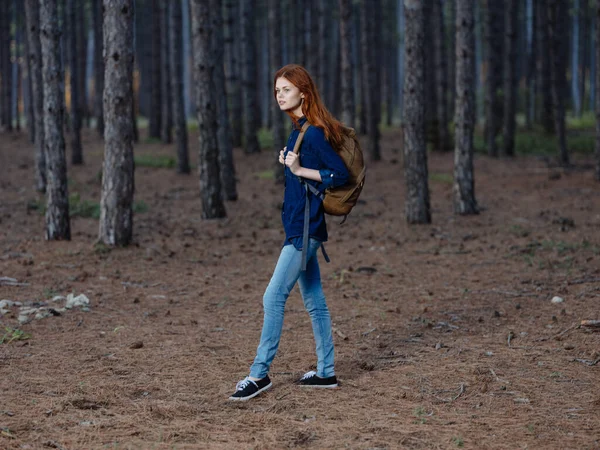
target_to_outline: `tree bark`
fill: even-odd
[[[173,123],[172,114],[172,92],[170,72],[169,38],[168,15],[168,6],[169,0],[160,0],[160,14],[161,46],[161,84],[162,116],[161,139],[163,143],[172,143],[172,127]]]
[[[225,0],[224,19],[224,31],[225,69],[226,89],[228,97],[229,113],[229,119],[232,144],[235,147],[242,147],[242,102],[240,86],[239,41],[236,37],[239,29],[239,2],[236,0]]]
[[[30,57],[29,34],[26,16],[27,16],[25,2],[22,3],[20,3],[23,10],[23,48],[24,54],[23,87],[23,94],[25,109],[25,113],[27,120],[27,124],[30,143],[35,144],[35,121],[33,101],[32,73]]]
[[[502,104],[500,98],[499,91],[502,85],[502,68],[503,38],[502,34],[504,19],[503,10],[504,0],[487,0],[487,8],[485,8],[485,32],[486,58],[487,72],[485,84],[485,115],[486,119],[485,134],[486,145],[489,157],[498,157],[498,146],[496,140],[502,124]]]
[[[424,77],[425,59],[424,50],[425,32],[424,9],[421,0],[404,0],[405,28],[405,64],[406,68],[404,86],[404,169],[406,189],[405,215],[408,223],[431,223],[431,214],[428,181],[427,155],[424,132],[424,105],[425,101],[424,84]]]
[[[503,86],[504,100],[503,154],[507,156],[514,156],[515,150],[516,112],[517,82],[517,50],[518,6],[519,0],[507,0],[505,11],[505,32],[504,51],[503,55],[504,59],[504,82]]]
[[[99,240],[108,245],[125,246],[131,243],[133,232],[134,167],[133,146],[132,101],[133,83],[133,62],[134,56],[133,41],[134,7],[133,0],[103,0],[104,17],[103,28],[103,43],[105,58],[105,88],[103,92],[105,132],[105,142],[99,232]]]
[[[595,86],[595,90],[591,91],[595,99],[596,131],[595,153],[596,159],[596,165],[595,176],[596,180],[600,181],[600,25],[600,0],[596,0],[595,7]]]
[[[566,35],[566,30],[564,26],[565,18],[568,18],[568,11],[565,4],[560,0],[548,0],[549,21],[548,19],[549,28],[551,73],[552,96],[554,108],[554,119],[558,142],[559,159],[562,166],[569,166],[569,156],[566,143],[565,109],[564,100],[566,92],[565,59],[566,61],[565,42],[569,40]]]
[[[60,57],[60,32],[58,21],[57,0],[40,0],[40,34],[42,57],[43,97],[45,150],[47,165],[47,187],[46,225],[45,236],[47,240],[58,240],[63,239],[70,240],[70,228],[67,177],[67,171],[65,157],[65,143],[63,133],[64,110],[63,69]]]
[[[437,115],[437,119],[439,146],[436,150],[444,151],[450,151],[451,147],[450,136],[448,130],[448,101],[447,68],[445,46],[445,30],[443,17],[442,0],[433,0],[432,17],[432,28],[434,44],[434,55],[435,69],[434,73],[435,79],[437,104],[435,114]]]
[[[352,0],[339,0],[340,18],[340,33],[341,37],[340,41],[341,49],[341,89],[342,107],[341,120],[347,127],[354,127],[355,104],[354,103],[354,87],[353,72],[352,43],[354,39],[353,17],[352,10]]]
[[[295,50],[294,62],[301,65],[306,65],[307,56],[306,35],[306,24],[307,2],[291,2],[295,9],[296,13],[293,17],[294,17],[293,21],[295,25]]]
[[[457,0],[456,33],[456,49],[455,53],[456,67],[456,89],[455,124],[455,148],[453,194],[454,202],[454,213],[463,215],[479,213],[475,196],[473,160],[473,136],[475,121],[475,96],[473,88],[474,82],[475,45],[474,26],[474,0]]]
[[[35,185],[38,192],[45,192],[47,183],[46,172],[46,160],[44,138],[44,120],[42,66],[42,57],[40,35],[39,0],[26,0],[25,7],[27,28],[28,54],[28,60],[30,68],[29,75],[31,79],[32,95],[32,114],[35,123],[34,128],[34,150],[35,172]]]
[[[0,127],[5,131],[13,131],[12,118],[12,95],[13,91],[12,86],[12,79],[11,44],[10,7],[11,1],[4,0],[0,4],[0,28],[2,28],[0,32],[0,53],[2,77],[2,84],[0,89],[2,104],[2,110]]]
[[[554,133],[554,119],[552,93],[551,68],[550,58],[551,42],[549,37],[548,18],[548,0],[537,0],[537,6],[538,28],[537,26],[539,55],[538,66],[538,71],[540,80],[539,84],[540,94],[542,98],[541,117],[541,122],[543,127],[547,133]]]
[[[233,149],[230,131],[224,68],[224,48],[222,6],[222,0],[210,0],[211,15],[213,34],[213,58],[215,66],[213,78],[215,87],[214,90],[216,96],[217,118],[217,134],[219,167],[222,186],[225,199],[229,201],[233,201],[237,200],[238,196],[236,185],[235,168],[233,156]]]
[[[96,129],[102,138],[104,134],[103,100],[102,99],[104,87],[104,71],[103,48],[103,23],[102,0],[93,0],[94,43],[94,114],[96,118]]]
[[[175,129],[177,152],[177,173],[184,174],[190,174],[188,142],[188,138],[185,113],[184,109],[182,60],[183,56],[182,11],[182,6],[180,2],[169,3],[170,53],[170,75],[172,82],[173,118]]]
[[[199,160],[200,188],[203,210],[202,217],[208,219],[226,217],[226,212],[222,200],[219,161],[219,152],[217,138],[217,106],[213,88],[214,84],[215,60],[211,44],[215,31],[212,26],[210,16],[210,8],[206,0],[193,0],[189,3],[191,7],[194,75],[199,133]]]
[[[241,7],[240,11],[241,21],[241,34],[240,38],[242,42],[241,50],[242,60],[242,106],[244,147],[245,153],[255,153],[260,151],[260,148],[257,136],[257,119],[260,115],[257,106],[257,90],[256,75],[257,71],[256,67],[255,48],[253,13],[254,9],[254,0],[241,0]]]
[[[532,129],[535,120],[536,102],[536,69],[537,49],[536,28],[537,24],[536,5],[536,0],[528,0],[527,5],[527,41],[528,55],[526,79],[527,87],[525,112],[526,114],[526,125],[527,129]]]
[[[268,0],[268,18],[269,38],[270,74],[274,75],[278,69],[282,66],[282,49],[281,42],[282,38],[280,25],[282,17],[281,12],[280,0]],[[284,179],[284,172],[278,161],[279,151],[286,145],[286,135],[284,127],[284,118],[277,102],[273,95],[273,86],[271,86],[271,95],[269,96],[271,112],[271,121],[274,146],[273,151],[273,159],[272,164],[276,182],[283,183]],[[273,80],[271,75],[268,80]]]
[[[152,45],[151,68],[151,93],[149,117],[149,137],[154,138],[161,139],[162,121],[162,100],[161,63],[161,33],[160,2],[163,0],[151,0],[152,4],[151,12],[152,22],[152,33],[151,37]]]
[[[71,125],[70,129],[71,161],[72,165],[79,165],[83,164],[83,158],[81,140],[82,111],[81,108],[79,74],[78,45],[77,47],[78,32],[76,9],[76,0],[67,0],[66,4],[67,30],[68,53],[70,72],[70,113]]]
[[[580,11],[581,7],[580,0],[573,0],[572,26],[571,47],[571,93],[573,104],[574,113],[577,117],[581,117],[582,111],[582,100],[579,81],[580,79],[580,74],[579,70],[580,66],[580,50],[582,21],[580,21],[581,13]]]
[[[78,71],[78,85],[79,101],[80,121],[85,120],[89,128],[89,118],[90,114],[88,105],[87,84],[86,74],[88,53],[87,48],[88,36],[86,24],[87,17],[85,13],[85,2],[80,1],[76,1],[76,23],[75,27],[77,35],[76,40],[78,59],[77,57]]]
[[[365,84],[364,99],[363,104],[366,105],[366,129],[368,137],[368,147],[371,161],[377,161],[381,159],[381,154],[379,144],[380,135],[378,125],[379,123],[377,109],[380,104],[378,97],[380,92],[378,88],[379,83],[378,72],[375,67],[377,63],[377,57],[378,51],[374,48],[375,34],[375,18],[373,10],[380,5],[368,2],[365,0],[361,0],[361,50],[363,77]]]

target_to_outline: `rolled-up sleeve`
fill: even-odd
[[[322,181],[320,186],[322,190],[333,188],[346,184],[348,182],[349,174],[344,162],[341,158],[325,138],[324,132],[319,128],[312,126],[307,132],[305,138],[309,141],[311,146],[319,156],[321,161],[321,168],[319,171]]]

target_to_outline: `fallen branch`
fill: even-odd
[[[590,360],[580,359],[578,358],[573,361],[575,361],[583,363],[589,366],[594,366],[600,362],[600,358],[596,358],[594,361]]]
[[[582,320],[581,322],[581,326],[589,327],[594,328],[600,328],[600,320]]]
[[[458,399],[464,392],[465,391],[465,387],[464,383],[461,383],[460,386],[459,393],[455,396],[453,398],[445,399],[440,398],[436,396],[434,396],[436,399],[442,402],[447,403],[451,403]]]
[[[348,340],[348,338],[345,334],[335,327],[332,327],[332,331],[336,333],[338,336],[344,340]]]
[[[505,383],[506,384],[510,384],[509,382],[504,380],[500,379],[492,368],[489,369],[491,373],[494,377],[497,382]]]
[[[572,330],[579,327],[579,325],[578,324],[574,324],[556,335],[554,337],[555,340],[560,340],[560,338],[567,333]]]
[[[594,282],[600,282],[600,278],[585,278],[581,279],[570,281],[567,282],[568,285],[581,284],[589,283]]]
[[[507,342],[509,349],[511,346],[511,341],[514,336],[514,334],[511,330],[508,335]]]

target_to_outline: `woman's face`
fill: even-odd
[[[304,96],[297,87],[293,85],[290,81],[283,77],[277,78],[275,89],[276,95],[276,99],[282,111],[289,111],[298,117],[302,117],[302,103]]]

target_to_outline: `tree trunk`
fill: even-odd
[[[35,145],[35,121],[33,99],[32,76],[32,71],[30,57],[31,51],[29,41],[29,32],[27,23],[25,2],[20,3],[23,10],[23,46],[24,55],[23,86],[24,90],[23,94],[25,109],[25,113],[27,120],[29,138],[31,143]]]
[[[242,60],[242,98],[243,112],[242,110],[243,123],[244,149],[246,153],[255,153],[260,151],[260,148],[257,136],[257,117],[259,117],[259,112],[257,106],[256,60],[255,55],[253,11],[254,13],[254,0],[241,0],[241,7],[240,11],[241,23],[241,34],[240,38],[242,42],[241,50]]]
[[[317,73],[313,74],[322,98],[329,109],[332,105],[328,102],[329,94],[328,88],[330,75],[328,72],[328,55],[333,49],[331,45],[330,32],[331,27],[330,8],[330,2],[327,0],[320,0],[317,2],[318,32],[318,53],[313,56],[317,58]]]
[[[425,104],[425,121],[426,143],[430,143],[432,148],[437,151],[440,147],[440,138],[438,133],[439,129],[437,114],[437,108],[438,102],[436,88],[435,58],[434,43],[434,37],[433,4],[435,0],[423,0],[424,13],[425,19],[425,39],[424,43],[425,59],[425,93],[426,97]]]
[[[427,155],[424,132],[424,106],[425,102],[424,81],[425,58],[424,51],[425,32],[424,9],[421,0],[404,0],[405,28],[405,64],[406,68],[404,86],[404,170],[406,186],[406,196],[405,211],[407,223],[431,223],[431,214],[428,181]]]
[[[40,34],[42,58],[43,96],[45,151],[47,166],[47,186],[46,225],[45,236],[47,240],[70,239],[70,228],[66,162],[65,157],[65,143],[63,134],[64,102],[63,81],[64,77],[60,54],[60,32],[58,21],[57,0],[40,0]]]
[[[103,0],[104,19],[103,24],[103,45],[105,52],[105,88],[103,93],[105,130],[105,141],[99,234],[99,240],[108,245],[126,246],[131,243],[133,232],[134,167],[133,144],[132,103],[133,81],[133,67],[134,51],[133,47],[134,7],[133,0]]]
[[[307,69],[313,78],[313,79],[317,79],[318,73],[318,66],[319,44],[318,40],[319,36],[319,9],[318,7],[320,0],[307,0],[305,3],[307,10],[309,21],[307,25],[309,30],[309,40],[306,55],[306,61]]]
[[[282,66],[281,26],[281,9],[280,0],[268,0],[268,17],[269,39],[270,73],[275,74],[278,69]],[[284,126],[284,118],[277,102],[273,95],[273,88],[271,85],[271,95],[269,96],[271,112],[271,121],[274,146],[273,151],[273,160],[272,162],[276,183],[283,183],[284,179],[284,172],[281,165],[278,161],[279,151],[286,145],[286,134]],[[268,80],[272,80],[271,76]]]
[[[454,201],[454,213],[463,215],[479,213],[475,196],[473,161],[473,136],[475,121],[475,96],[473,88],[473,81],[475,57],[474,16],[474,0],[457,0],[456,33],[456,84],[455,131],[455,149],[453,195]]]
[[[215,31],[212,26],[210,18],[210,8],[205,0],[192,0],[190,3],[191,7],[194,75],[199,134],[199,158],[200,188],[203,210],[202,217],[208,219],[226,217],[226,212],[222,200],[219,161],[219,152],[217,138],[217,113],[216,96],[214,92],[215,60],[211,44]]]
[[[86,77],[87,59],[88,54],[87,49],[88,36],[86,24],[85,3],[79,0],[75,2],[76,21],[75,28],[76,32],[77,58],[77,62],[78,66],[77,73],[79,101],[78,107],[80,112],[80,128],[82,119],[85,119],[89,127],[89,113],[87,89],[87,81]]]
[[[548,0],[548,9],[549,15],[548,19],[549,28],[551,73],[552,96],[554,107],[554,118],[558,141],[559,160],[562,166],[569,166],[569,156],[566,145],[565,108],[564,103],[564,99],[566,92],[565,61],[566,57],[565,53],[565,41],[569,42],[566,34],[566,30],[564,26],[565,18],[568,18],[568,11],[565,4],[560,0]]]
[[[79,68],[77,39],[79,36],[77,23],[76,4],[76,0],[67,0],[66,5],[67,31],[68,53],[70,72],[70,113],[71,125],[70,129],[71,161],[72,165],[79,165],[83,164],[83,158],[81,140],[81,133],[82,115],[80,95]]]
[[[39,0],[26,0],[25,7],[27,28],[28,54],[28,60],[30,68],[29,72],[31,80],[32,94],[32,114],[35,125],[34,130],[35,183],[37,191],[45,193],[47,180],[46,175],[46,161],[44,137],[44,121],[42,63],[42,58],[40,34]]]
[[[595,90],[590,92],[595,99],[596,129],[596,140],[595,144],[596,164],[595,176],[596,180],[600,181],[600,25],[600,0],[596,0],[595,7],[595,65]]]
[[[183,89],[182,55],[183,47],[182,24],[182,6],[179,2],[169,3],[170,53],[170,75],[172,82],[173,118],[175,129],[177,152],[177,173],[184,174],[190,174],[187,128],[184,108]]]
[[[590,91],[589,102],[589,109],[595,112],[596,98],[596,69],[597,71],[596,62],[597,61],[596,54],[597,44],[595,43],[598,24],[597,25],[596,5],[592,3],[590,5],[590,41],[588,42],[589,54],[589,65],[590,69],[589,78],[589,87]]]
[[[456,0],[445,0],[445,4],[447,13],[447,17],[446,21],[447,27],[446,34],[448,42],[446,51],[451,55],[453,55],[456,47],[455,43],[456,35],[456,31],[455,27],[456,21]],[[449,109],[452,110],[455,108],[455,89],[456,83],[456,63],[455,58],[450,58],[448,62],[448,85],[452,87],[449,91],[449,102],[448,100]],[[505,0],[495,0],[496,3],[501,3]]]
[[[341,49],[341,87],[342,109],[341,120],[347,127],[354,127],[354,116],[355,112],[353,71],[352,50],[351,45],[354,39],[353,32],[354,31],[352,23],[353,19],[352,8],[352,0],[339,0],[340,18],[340,33],[341,37],[340,41]]]
[[[442,0],[433,0],[432,17],[432,28],[434,44],[434,53],[435,69],[434,74],[435,78],[437,105],[436,109],[439,143],[439,147],[435,150],[446,151],[450,151],[451,147],[450,136],[448,130],[448,112],[447,108],[448,104],[447,100],[448,96],[446,52],[445,49],[445,30],[443,17]]]
[[[140,79],[138,89],[139,94],[138,99],[139,109],[139,113],[151,120],[152,82],[152,47],[153,43],[152,34],[153,30],[151,25],[152,21],[152,0],[136,0],[135,23],[135,59],[139,72]]]
[[[398,100],[400,111],[400,119],[403,120],[403,106],[404,104],[403,93],[405,66],[404,58],[405,50],[405,38],[404,40],[405,32],[404,0],[397,0],[397,26],[399,38],[398,53],[398,79],[399,85]]]
[[[168,6],[169,0],[160,0],[160,15],[161,47],[160,53],[161,55],[161,84],[162,116],[161,139],[163,143],[172,143],[172,127],[173,123],[172,114],[172,92],[170,72],[169,39],[168,14]]]
[[[376,109],[380,103],[378,100],[380,90],[376,87],[379,83],[378,76],[378,72],[375,67],[377,63],[377,56],[378,52],[374,49],[375,34],[375,18],[373,10],[380,5],[379,3],[367,4],[367,0],[361,0],[361,50],[363,77],[365,84],[365,91],[363,92],[366,108],[366,127],[368,138],[368,147],[371,161],[377,161],[381,159],[381,154],[379,144],[380,135],[378,125],[378,114]]]
[[[501,88],[502,72],[502,60],[503,38],[502,34],[504,18],[503,13],[503,1],[491,0],[487,0],[487,8],[485,8],[485,28],[486,60],[487,72],[485,86],[485,114],[486,120],[485,135],[486,145],[489,156],[494,157],[498,156],[497,136],[501,128],[502,120],[502,104],[500,98],[499,92]]]
[[[210,2],[213,36],[213,57],[215,66],[213,78],[214,82],[214,91],[216,95],[217,119],[217,133],[218,153],[220,176],[225,199],[229,201],[233,201],[237,200],[238,196],[236,185],[235,168],[233,156],[233,149],[230,132],[227,98],[225,85],[224,56],[223,19],[221,14],[222,8],[222,0],[211,0]]]
[[[503,85],[504,103],[503,154],[507,156],[514,156],[515,150],[516,112],[517,82],[517,52],[518,4],[519,0],[507,0],[505,12],[505,32],[504,51],[503,55],[504,59],[504,81]]]
[[[102,99],[104,87],[104,71],[103,48],[103,23],[102,0],[93,0],[94,43],[94,114],[97,120],[96,124],[96,128],[100,136],[103,137],[104,133],[103,100]]]
[[[0,51],[2,78],[1,92],[2,102],[2,118],[0,128],[6,131],[13,131],[12,119],[12,80],[11,43],[10,8],[11,2],[7,0],[3,0],[0,4],[0,26],[2,29],[0,33]]]
[[[538,48],[539,52],[538,69],[540,80],[539,84],[540,94],[542,98],[541,117],[541,122],[543,127],[547,133],[554,133],[554,119],[552,93],[550,54],[551,46],[551,42],[549,37],[548,18],[548,0],[537,0],[538,34]]]
[[[295,41],[295,57],[294,61],[298,64],[302,65],[306,65],[307,56],[306,35],[306,26],[307,6],[308,2],[291,2],[296,11],[293,21],[295,25],[295,39],[291,39]]]
[[[151,94],[149,117],[149,137],[154,138],[161,139],[162,119],[162,94],[161,71],[161,36],[160,3],[163,0],[151,0],[152,4],[151,10],[152,24],[152,34],[151,39],[152,43],[151,72]]]
[[[236,0],[225,0],[224,19],[224,31],[225,69],[226,89],[228,97],[229,113],[229,119],[232,144],[235,147],[242,147],[242,102],[240,86],[239,53],[239,46],[240,44],[237,33],[239,29],[239,22],[238,18],[239,10],[239,2]]]
[[[571,97],[572,95],[574,113],[577,117],[581,117],[582,111],[582,100],[580,90],[579,79],[580,75],[579,71],[580,63],[580,36],[581,32],[580,11],[580,0],[573,0],[572,26],[571,47]]]
[[[580,62],[580,72],[578,89],[580,94],[581,101],[581,105],[579,117],[581,116],[585,108],[586,98],[587,72],[589,68],[589,50],[590,16],[589,18],[590,12],[588,0],[580,0],[580,12],[579,10],[580,32],[579,44],[580,54],[579,58]]]
[[[535,119],[536,101],[536,71],[537,47],[537,42],[535,30],[537,25],[536,4],[536,0],[527,0],[527,44],[528,56],[526,80],[527,86],[525,114],[526,114],[526,127],[531,130]]]

